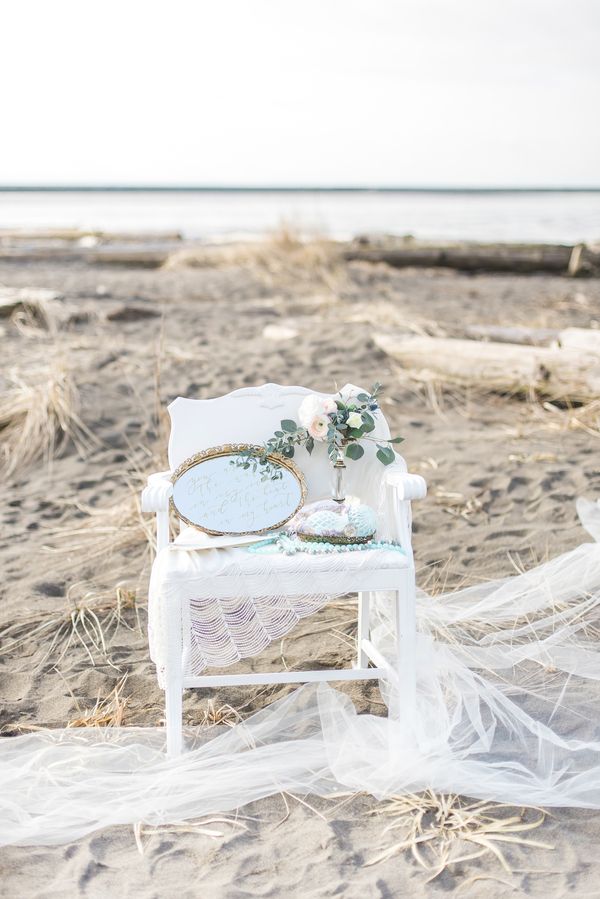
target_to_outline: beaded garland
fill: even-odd
[[[372,550],[393,550],[403,553],[404,551],[399,544],[387,541],[372,541],[368,543],[346,544],[338,544],[323,542],[307,543],[292,535],[283,533],[252,544],[246,548],[248,552],[263,554],[282,552],[289,556],[301,552],[311,555],[316,555],[328,553],[341,553]]]

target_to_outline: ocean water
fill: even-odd
[[[77,227],[119,231],[151,231],[180,230],[186,237],[210,241],[258,237],[275,230],[284,223],[307,233],[345,239],[364,233],[410,234],[421,239],[467,239],[485,241],[600,242],[600,191],[556,192],[500,191],[496,192],[458,191],[246,191],[242,190],[112,191],[48,191],[0,192],[0,228],[16,228]]]

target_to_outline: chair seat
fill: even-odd
[[[184,531],[174,543],[164,548],[158,555],[153,566],[152,589],[156,594],[177,592],[181,598],[224,598],[242,595],[257,597],[333,594],[371,590],[397,589],[399,585],[398,573],[409,568],[408,558],[402,550],[357,548],[348,551],[314,554],[300,551],[290,556],[280,552],[264,553],[251,552],[247,544],[217,548],[194,548],[188,531]]]

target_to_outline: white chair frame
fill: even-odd
[[[182,604],[171,600],[167,626],[167,656],[165,670],[165,715],[168,755],[177,757],[183,749],[182,721],[184,689],[269,684],[298,684],[311,682],[368,680],[377,679],[388,673],[398,677],[402,694],[403,715],[408,724],[414,712],[416,697],[416,653],[415,572],[411,535],[411,501],[426,496],[426,484],[422,476],[407,474],[402,458],[398,456],[398,464],[381,468],[381,477],[397,505],[399,533],[395,534],[405,553],[404,568],[349,572],[343,593],[358,593],[357,657],[351,669],[328,669],[258,673],[187,676],[182,629],[184,618]],[[171,470],[198,451],[213,445],[240,442],[264,442],[284,417],[295,418],[301,397],[311,392],[305,388],[267,384],[257,388],[244,388],[213,400],[191,400],[178,398],[169,407],[172,423],[169,456]],[[370,614],[371,594],[377,591],[393,591],[392,621],[396,639],[396,664],[391,666],[370,640]],[[169,522],[170,471],[150,475],[142,496],[142,510],[156,513],[157,553],[171,541]],[[316,461],[307,455],[299,464],[307,477],[310,500],[327,493],[329,470],[327,461],[321,472],[315,471]],[[315,594],[328,594],[328,574],[315,575]],[[340,592],[340,572],[336,576],[336,592]],[[287,594],[294,596],[292,584]]]

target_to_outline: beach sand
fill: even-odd
[[[44,262],[1,264],[0,283],[6,287],[48,288],[61,292],[53,327],[2,320],[3,390],[11,388],[11,371],[26,381],[42,377],[48,364],[70,371],[80,393],[80,418],[99,443],[80,455],[71,442],[49,468],[41,459],[9,475],[1,522],[2,622],[15,621],[31,611],[41,623],[92,591],[112,603],[117,582],[127,591],[126,623],[113,632],[108,661],[92,649],[95,665],[76,639],[61,656],[60,646],[48,655],[48,632],[40,633],[0,659],[1,727],[5,738],[33,727],[62,727],[92,710],[98,697],[108,697],[122,678],[123,725],[160,725],[164,708],[147,650],[144,607],[150,559],[131,499],[146,473],[164,466],[167,428],[163,409],[175,396],[208,397],[262,382],[297,383],[326,392],[349,381],[368,388],[376,380],[386,385],[382,405],[394,431],[407,438],[402,447],[410,469],[428,479],[429,496],[414,507],[416,560],[420,585],[436,590],[509,574],[574,547],[588,538],[575,517],[576,496],[600,497],[599,435],[574,425],[574,416],[530,400],[481,395],[474,388],[448,391],[413,384],[372,341],[374,331],[458,334],[466,322],[551,328],[600,326],[600,280],[537,276],[463,275],[445,270],[400,270],[364,263],[331,266],[313,260],[305,271],[232,257],[231,263],[152,270]],[[345,804],[277,797],[240,810],[245,831],[231,824],[213,825],[223,836],[167,828],[142,834],[144,854],[139,853],[132,827],[111,828],[67,846],[0,849],[0,894],[13,897],[85,896],[162,897],[376,897],[464,895],[469,897],[599,895],[600,861],[595,847],[600,819],[595,811],[559,810],[529,836],[555,846],[552,850],[506,846],[509,874],[493,855],[448,868],[433,881],[408,852],[369,867],[363,865],[389,843],[375,800],[360,795]],[[322,665],[350,663],[356,613],[348,602],[337,602],[303,623],[255,663],[263,669],[280,667],[282,652],[290,668],[311,659]],[[286,693],[288,688],[222,690],[213,695],[216,707],[228,704],[243,716]],[[344,686],[361,710],[383,712],[376,686]],[[204,694],[188,691],[183,709],[187,724],[202,724],[209,708]],[[110,552],[97,547],[102,527],[115,527],[104,538]]]

